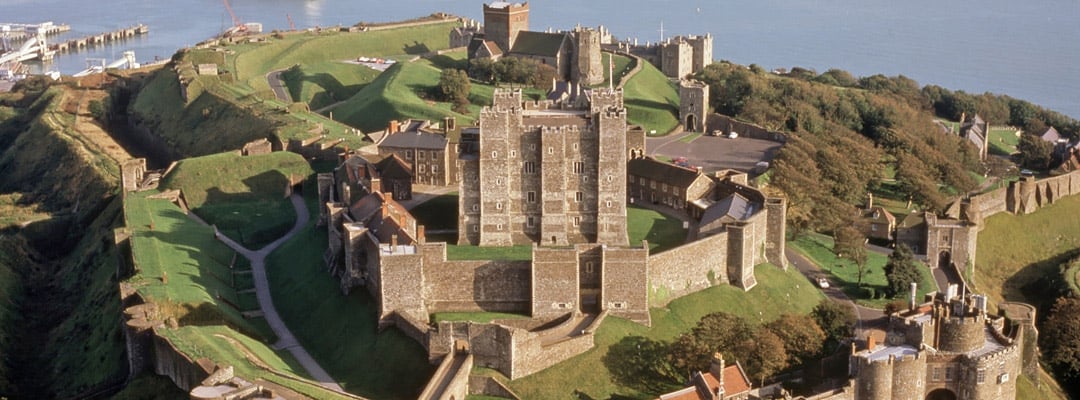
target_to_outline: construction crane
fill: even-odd
[[[225,32],[224,36],[230,36],[234,34],[246,32],[247,28],[234,13],[230,5],[228,0],[223,0],[224,5],[232,20],[234,26]]]
[[[295,31],[296,29],[293,19],[292,19],[290,14],[286,14],[287,20],[288,20],[289,28],[290,31]]]

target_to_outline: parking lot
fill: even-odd
[[[646,139],[646,148],[649,155],[663,159],[673,159],[685,156],[690,167],[702,167],[704,171],[709,172],[724,169],[734,169],[750,173],[754,177],[755,166],[761,161],[770,162],[783,144],[766,140],[741,137],[732,139],[726,137],[702,135],[695,133],[683,132],[662,137]]]

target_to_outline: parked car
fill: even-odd
[[[823,289],[831,287],[827,279],[823,277],[817,279],[817,283],[819,287]]]

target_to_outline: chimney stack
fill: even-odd
[[[918,284],[914,282],[910,282],[909,305],[909,311],[914,311],[916,307],[917,285]]]
[[[392,234],[391,237],[391,253],[398,245],[398,238],[397,234]]]
[[[424,225],[417,225],[417,230],[416,234],[418,243],[422,244],[426,243],[426,231]]]
[[[713,375],[716,380],[720,382],[720,386],[723,387],[723,370],[725,367],[725,362],[721,353],[717,352],[713,354],[710,366],[709,372]]]
[[[866,208],[868,212],[870,210],[873,208],[873,204],[874,200],[873,195],[871,192],[867,192],[868,200],[867,199],[867,204]]]

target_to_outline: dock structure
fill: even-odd
[[[123,40],[149,33],[149,27],[144,24],[139,24],[113,31],[101,33],[80,38],[72,39],[62,42],[49,45],[49,50],[53,52],[62,54],[71,51],[77,51],[89,47],[106,44],[110,42]]]

